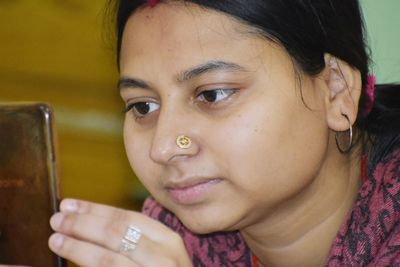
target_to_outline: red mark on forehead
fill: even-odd
[[[160,0],[148,0],[148,3],[150,7],[154,7],[159,1]]]

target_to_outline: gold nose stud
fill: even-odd
[[[181,135],[177,137],[176,142],[176,143],[179,148],[186,149],[190,147],[191,146],[191,142],[192,142],[190,138],[191,137],[189,137],[185,135]]]

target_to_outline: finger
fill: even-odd
[[[93,243],[116,252],[120,252],[122,243],[124,238],[132,240],[132,238],[126,238],[127,232],[130,222],[128,221],[117,221],[102,217],[87,214],[67,213],[59,213],[51,218],[50,224],[55,231],[74,237],[78,239]],[[142,265],[149,266],[161,266],[159,262],[167,261],[172,249],[180,249],[184,250],[183,242],[177,234],[169,230],[169,233],[165,233],[168,237],[168,243],[158,243],[148,238],[146,234],[142,234],[134,241],[135,245],[122,254]]]
[[[53,229],[58,232],[78,239],[88,241],[114,251],[118,252],[120,249],[122,239],[126,234],[127,229],[130,222],[109,220],[111,219],[87,214],[65,213],[58,213],[53,216],[50,221],[50,224]],[[141,234],[134,243],[138,243],[139,239],[143,242],[147,242],[147,237]]]
[[[49,240],[49,248],[55,253],[62,257],[71,261],[80,266],[91,267],[111,266],[128,267],[143,267],[136,263],[131,261],[126,257],[122,255],[93,244],[82,241],[60,234],[56,233],[51,236]]]
[[[120,221],[125,223],[125,228],[132,223],[140,228],[143,233],[149,238],[157,242],[165,243],[169,241],[169,237],[165,234],[172,231],[171,229],[159,222],[139,212],[129,211],[101,204],[93,203],[91,202],[73,199],[64,199],[60,205],[60,211],[63,212],[83,214],[93,215],[95,216],[107,218],[109,221],[114,222]]]
[[[82,200],[74,199],[63,199],[60,204],[60,211],[65,212],[73,212],[82,214],[87,213],[88,213],[100,216],[109,217],[113,215],[114,213],[118,213],[121,209],[114,207],[106,205]]]

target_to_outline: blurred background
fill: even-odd
[[[49,103],[54,107],[58,133],[63,197],[76,197],[137,210],[146,194],[131,170],[124,153],[122,138],[123,106],[116,88],[117,75],[111,31],[113,29],[105,20],[106,0],[0,0],[0,102],[11,101],[37,101]],[[400,21],[397,16],[400,11],[400,0],[360,0],[364,10],[374,62],[373,71],[378,77],[378,82],[400,82]]]
[[[86,1],[78,0],[0,0],[0,102],[9,101],[37,101],[49,103],[54,109],[59,143],[62,190],[63,197],[75,197],[130,208],[139,208],[144,191],[136,179],[125,156],[122,141],[123,104],[116,88],[117,74],[113,45],[112,32],[113,28],[105,18],[107,0]]]

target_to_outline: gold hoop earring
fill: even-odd
[[[347,147],[344,149],[340,146],[339,141],[338,132],[335,133],[335,138],[337,147],[340,152],[344,154],[348,153],[351,149],[353,144],[352,145],[353,139],[353,135],[352,126],[349,118],[346,114],[342,114],[347,120],[349,124],[349,141]]]
[[[186,149],[190,148],[191,144],[191,138],[185,135],[181,135],[177,137],[176,142],[176,143],[179,148]]]

